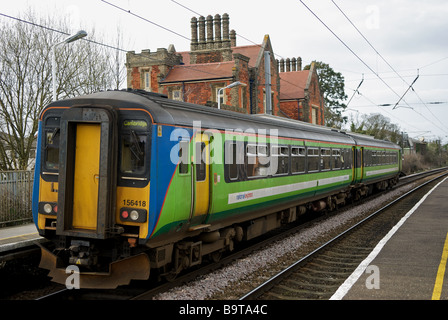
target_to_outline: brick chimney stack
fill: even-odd
[[[197,19],[194,16],[191,20],[191,41],[190,64],[230,61],[232,60],[232,51],[231,46],[236,46],[236,34],[233,29],[229,34],[229,15],[225,12],[221,17],[218,13],[214,17],[208,14],[207,18],[202,16]],[[199,31],[199,38],[198,35],[198,29]]]

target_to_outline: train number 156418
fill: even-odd
[[[138,200],[124,199],[123,201],[123,205],[126,206],[135,206],[146,207],[147,202],[146,201]]]

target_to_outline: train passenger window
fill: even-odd
[[[343,159],[341,155],[341,150],[339,149],[332,149],[333,169],[338,170],[342,168],[343,164]]]
[[[246,148],[247,172],[247,177],[255,177],[266,176],[268,175],[269,165],[268,149],[267,145],[248,144]]]
[[[371,162],[372,154],[371,150],[364,150],[364,166],[367,167],[371,166]]]
[[[331,168],[331,150],[329,149],[323,149],[322,147],[321,152],[321,169],[324,170],[330,170]]]
[[[349,148],[345,149],[344,150],[344,155],[343,159],[345,166],[346,169],[351,169],[352,167],[353,157],[353,153],[352,149],[347,149]]]
[[[188,165],[189,157],[189,141],[185,140],[181,140],[179,143],[179,154],[178,152],[179,160],[179,164],[178,166],[179,174],[186,174],[188,173],[189,163]]]
[[[315,171],[319,171],[320,160],[319,159],[319,149],[317,148],[308,148],[307,151],[308,168],[308,172]]]
[[[226,145],[225,154],[225,164],[227,168],[229,180],[237,180],[238,178],[238,174],[237,153],[237,146],[235,142],[231,142]]]
[[[272,146],[271,161],[271,168],[275,170],[274,171],[273,173],[277,175],[288,174],[289,172],[289,148],[285,146]]]
[[[291,150],[291,169],[292,173],[301,173],[305,172],[306,156],[305,148],[303,147],[292,147]]]

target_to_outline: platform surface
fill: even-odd
[[[331,299],[358,300],[432,300],[448,300],[448,272],[445,268],[448,256],[448,178],[445,179],[425,195],[421,200],[395,227],[377,246],[371,254],[339,289]]]
[[[2,228],[0,230],[0,253],[3,252],[32,245],[36,242],[40,242],[45,239],[39,235],[34,223],[27,224],[18,226]]]

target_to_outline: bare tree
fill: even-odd
[[[26,169],[29,165],[33,150],[33,144],[38,128],[38,121],[39,115],[43,108],[52,101],[51,54],[51,47],[65,38],[70,32],[67,23],[63,20],[58,20],[54,18],[45,18],[37,19],[32,13],[28,13],[24,20],[31,21],[35,24],[20,22],[4,22],[0,27],[0,170]],[[114,71],[111,67],[111,49],[98,45],[98,43],[81,40],[64,46],[58,46],[56,51],[57,79],[56,91],[58,99],[62,99],[107,89],[115,87],[114,76]],[[50,26],[54,29],[65,33],[55,32],[38,26]],[[94,39],[94,31],[89,31],[88,39]]]
[[[378,113],[373,114],[363,114],[360,120],[357,115],[356,118],[352,116],[351,119],[350,130],[353,132],[365,134],[373,136],[378,139],[391,141],[397,144],[401,142],[401,134],[400,129],[398,125],[390,122],[390,119]]]

